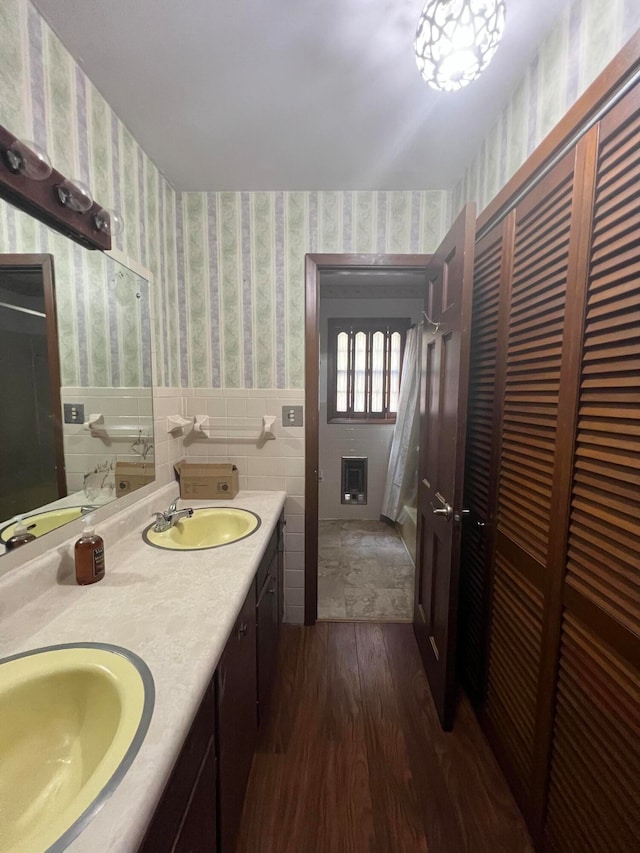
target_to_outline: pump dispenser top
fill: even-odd
[[[29,532],[25,523],[21,517],[15,525],[14,530],[10,538],[6,541],[5,546],[7,550],[12,550],[36,539],[35,535]]]

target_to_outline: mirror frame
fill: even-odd
[[[51,392],[51,408],[53,416],[53,434],[56,480],[59,492],[64,491],[63,497],[67,495],[66,470],[64,451],[62,416],[60,363],[59,356],[57,318],[55,296],[54,257],[50,254],[0,254],[0,269],[38,270],[42,279],[45,313],[45,319],[49,381]]]

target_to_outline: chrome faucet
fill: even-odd
[[[193,510],[190,506],[180,510],[177,509],[177,505],[178,497],[171,504],[167,511],[154,513],[156,521],[153,527],[154,532],[164,532],[171,528],[176,522],[182,518],[188,518],[193,516]]]

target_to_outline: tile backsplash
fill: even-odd
[[[61,403],[83,404],[85,421],[93,414],[102,414],[104,418],[104,431],[91,432],[81,423],[75,424],[63,423],[63,430],[67,491],[74,492],[83,489],[85,476],[97,469],[108,472],[103,479],[102,489],[111,491],[110,497],[115,497],[115,462],[146,462],[153,465],[155,460],[151,390],[147,388],[90,388],[62,386],[61,391]],[[118,431],[109,429],[117,425]]]
[[[154,401],[157,471],[157,483],[162,484],[174,481],[173,463],[184,458],[190,461],[233,463],[238,467],[240,489],[255,491],[284,491],[288,494],[285,506],[285,621],[295,623],[303,623],[304,613],[304,427],[283,427],[281,422],[282,406],[304,404],[304,392],[299,389],[259,389],[156,388]],[[191,435],[170,435],[167,431],[167,416],[180,415],[187,418],[207,414],[215,428],[208,437]],[[263,414],[276,417],[273,428],[275,440],[259,440]]]

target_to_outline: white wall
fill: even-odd
[[[327,424],[327,360],[328,319],[334,317],[409,317],[413,323],[420,321],[423,304],[423,299],[330,299],[320,297],[320,357],[319,409],[320,413],[319,434],[319,462],[322,479],[319,484],[319,516],[320,520],[337,519],[377,520],[380,515],[393,429],[393,425],[355,424]],[[368,505],[341,505],[341,456],[368,456]]]

